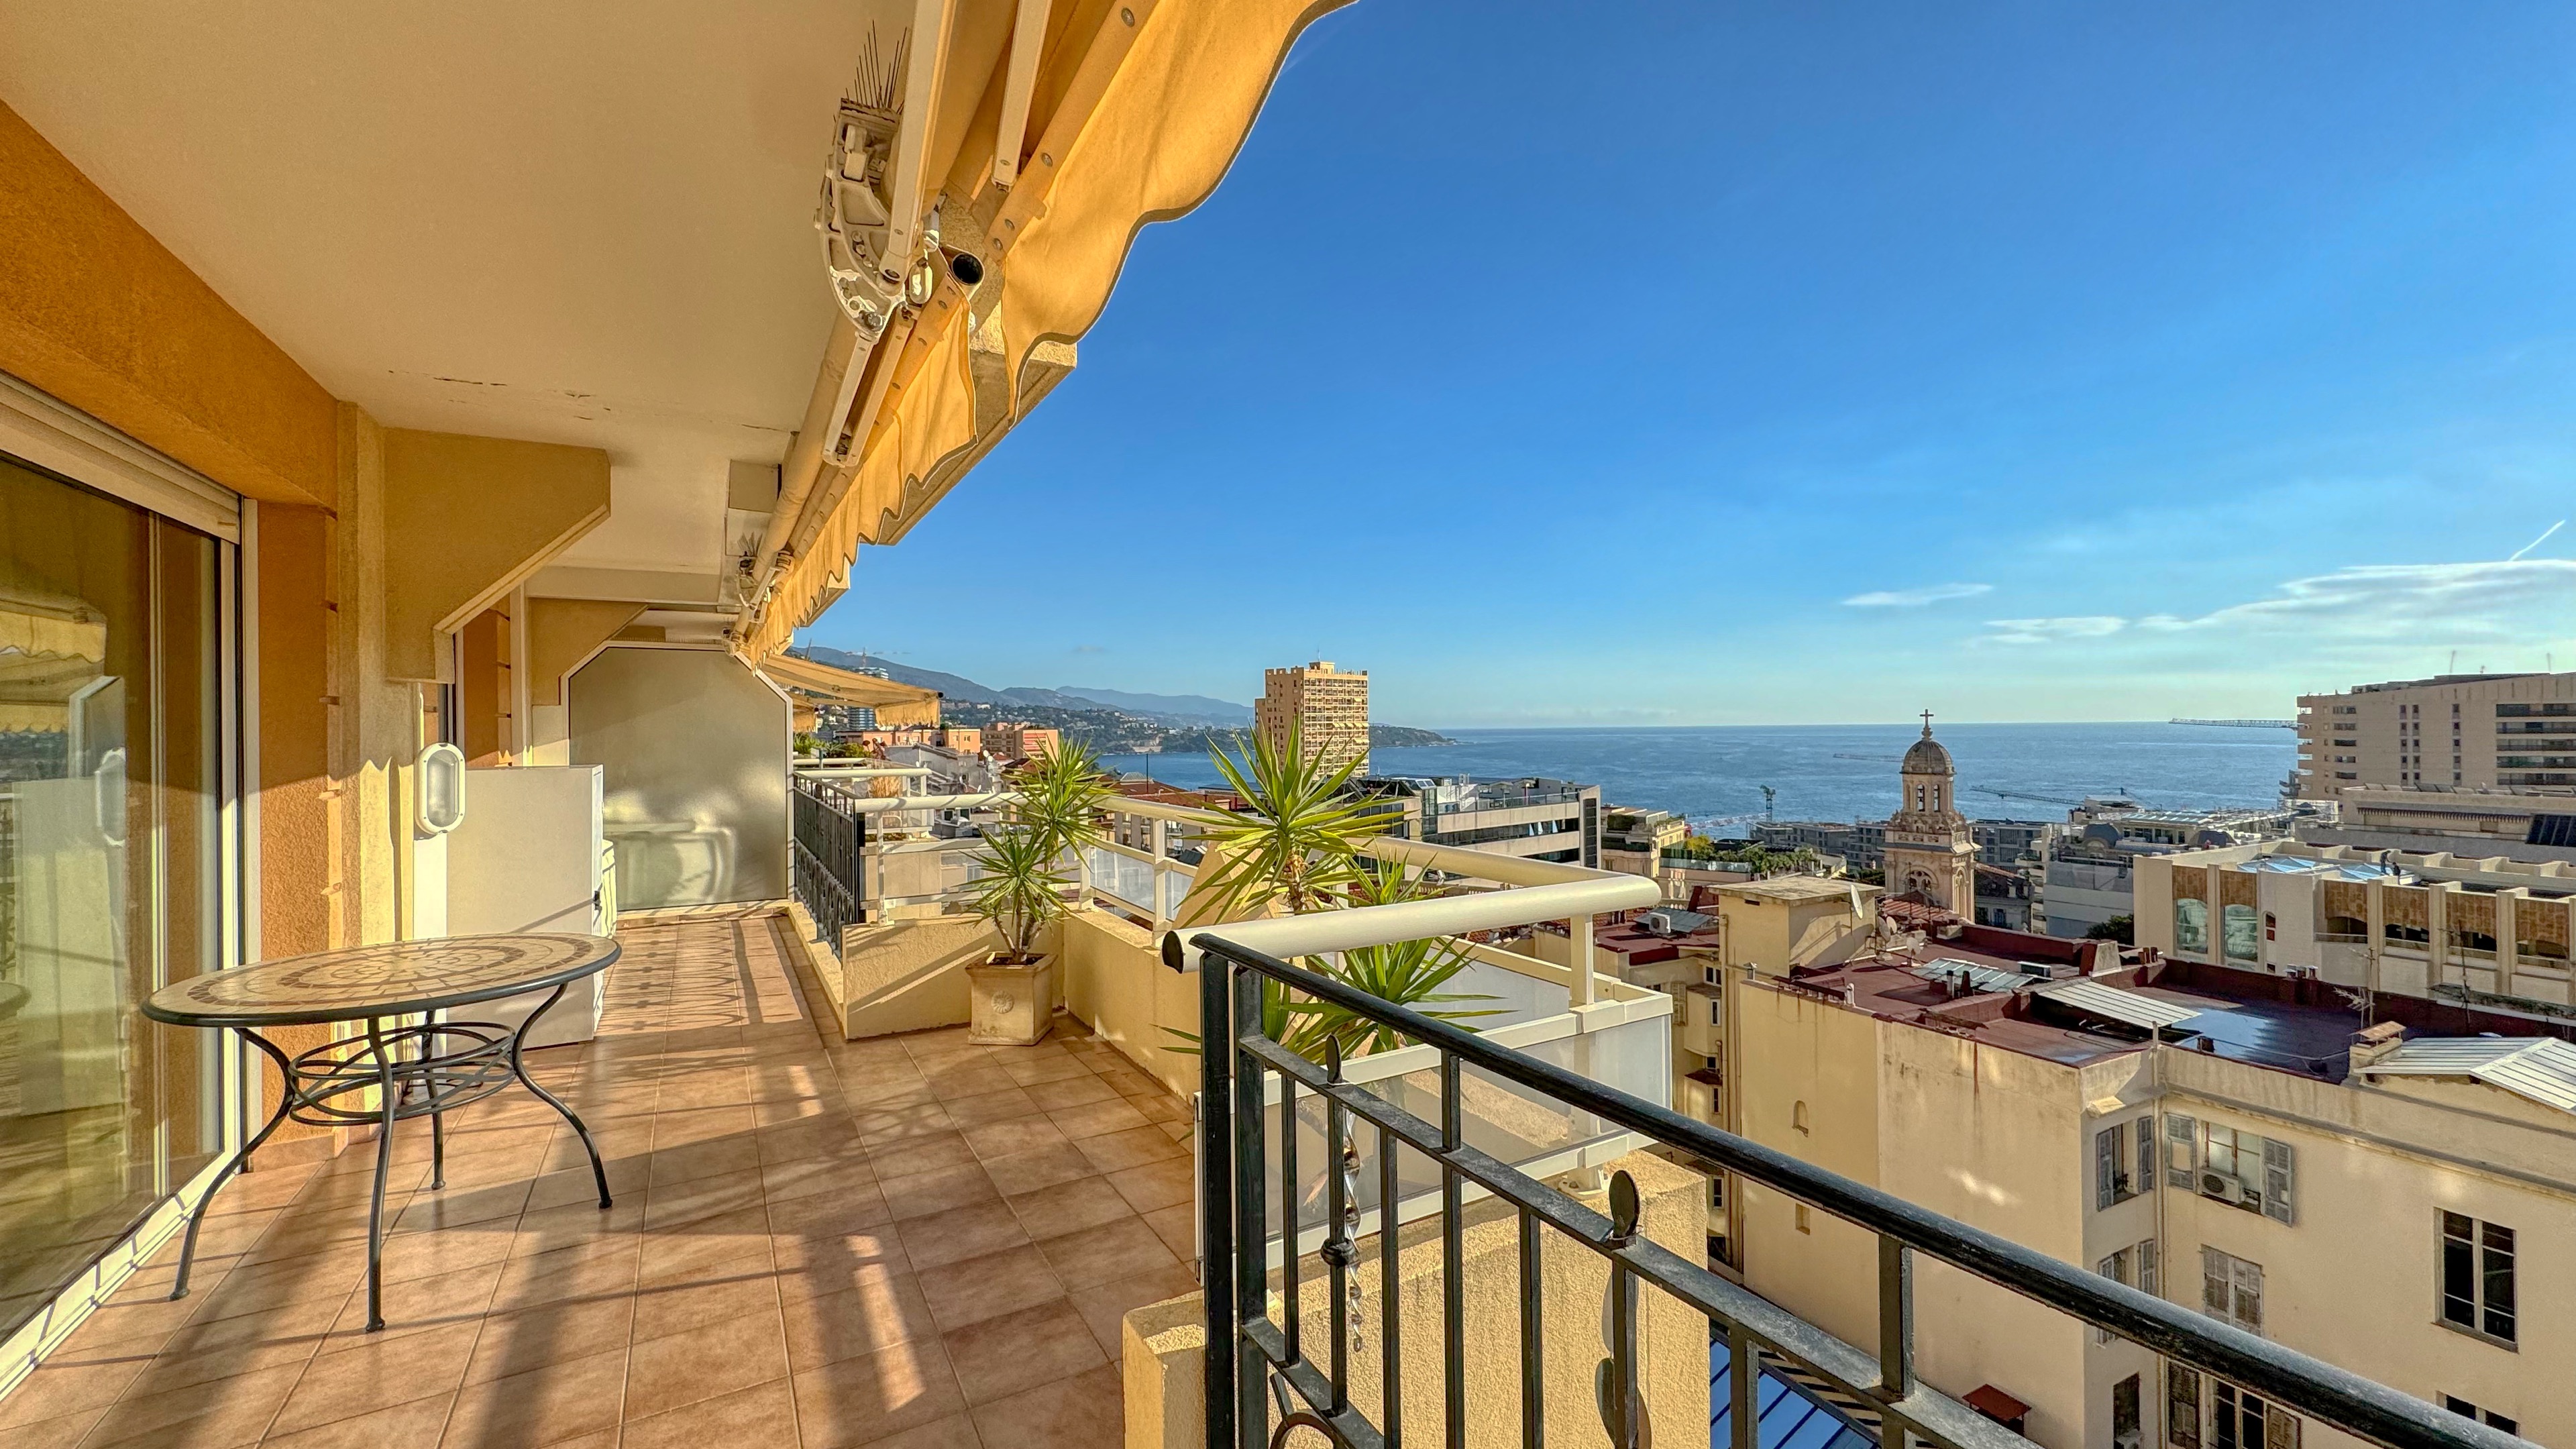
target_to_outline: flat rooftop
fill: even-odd
[[[2150,1042],[2146,1030],[2102,1023],[2038,993],[2040,989],[2074,977],[2030,976],[2025,986],[1959,994],[1950,983],[1925,978],[1920,967],[1962,965],[2018,975],[2024,964],[2013,957],[1937,940],[1829,967],[1800,971],[1786,984],[1790,991],[1841,999],[1850,1008],[2072,1067],[2143,1049]],[[2358,1011],[2291,1004],[2199,985],[2144,983],[2161,969],[2127,967],[2084,978],[2195,1014],[2163,1035],[2169,1044],[2333,1082],[2346,1075],[2350,1040],[2364,1025]]]

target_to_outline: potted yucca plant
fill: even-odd
[[[1101,840],[1100,811],[1112,792],[1091,751],[1069,741],[1033,760],[1016,781],[1020,798],[1008,809],[1009,821],[987,831],[983,847],[972,857],[977,873],[969,908],[996,928],[1003,944],[983,965],[969,967],[969,1041],[989,1045],[1028,1045],[1043,1039],[1051,1024],[1056,982],[1053,959],[1043,950],[1043,932],[1070,910],[1067,894],[1086,849]]]

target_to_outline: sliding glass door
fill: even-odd
[[[218,1049],[199,1034],[156,1030],[136,1014],[139,1001],[159,986],[224,964],[225,755],[232,747],[225,669],[234,620],[229,545],[136,506],[0,457],[0,1338],[18,1327],[222,1148],[224,1103]]]

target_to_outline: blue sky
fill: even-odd
[[[809,637],[1003,685],[1085,685],[1251,699],[1263,668],[1320,655],[1370,670],[1378,719],[1431,726],[1832,722],[1899,719],[1927,706],[1960,721],[2288,715],[2299,691],[2460,668],[2576,668],[2576,526],[2525,550],[2576,503],[2576,6],[2321,4],[1533,6],[1362,0],[1306,34],[1231,175],[1200,211],[1145,232],[1076,372],[897,548],[865,551],[851,592]]]

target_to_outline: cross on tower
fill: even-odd
[[[1925,738],[1930,738],[1932,733],[1931,724],[1933,712],[1927,709],[1921,715],[1924,722],[1923,727],[1923,734]]]

